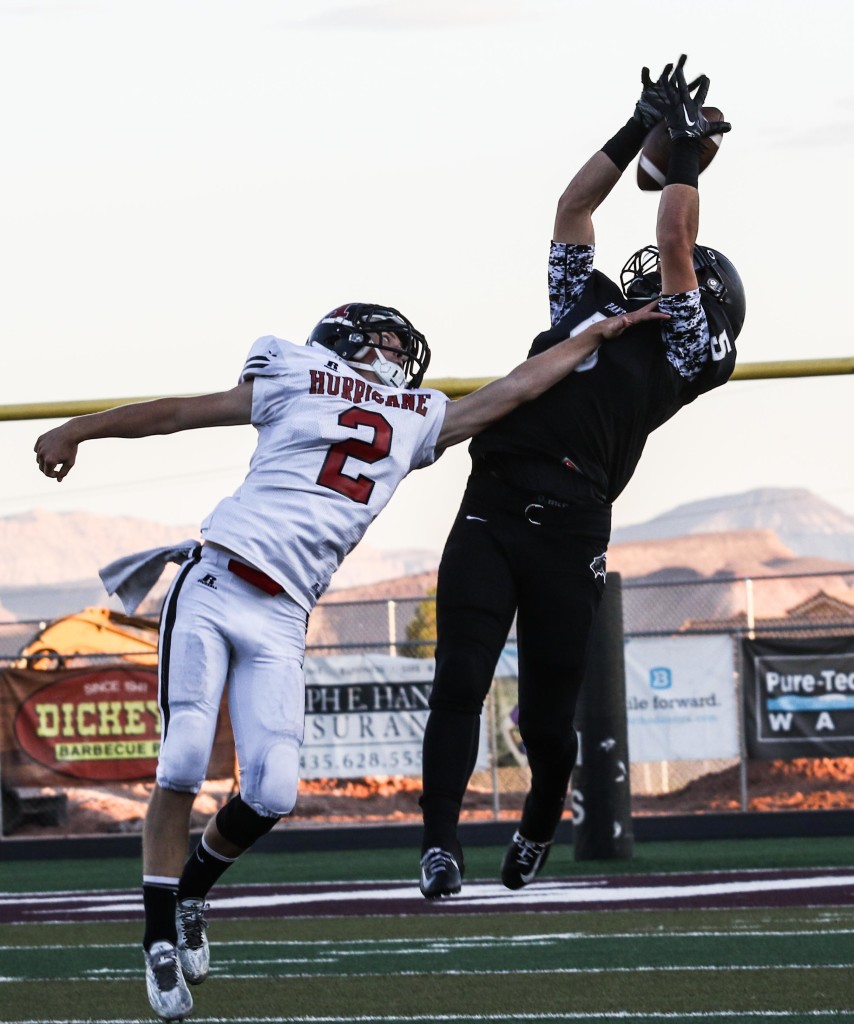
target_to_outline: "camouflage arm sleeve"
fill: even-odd
[[[551,323],[552,327],[569,312],[579,299],[593,268],[594,246],[558,242],[552,241],[549,255],[548,276]]]
[[[665,344],[667,359],[684,380],[691,381],[698,375],[710,358],[708,319],[701,304],[699,288],[688,292],[662,296],[659,303],[659,311],[670,314],[671,319],[662,323],[662,338]]]

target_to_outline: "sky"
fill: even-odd
[[[854,356],[854,328],[848,320],[854,103],[849,51],[854,9],[848,1],[720,0],[704,15],[678,0],[656,2],[544,0],[0,0],[0,89],[4,98],[0,267],[0,405],[197,393],[232,387],[254,338],[268,333],[302,343],[321,314],[347,300],[398,306],[426,334],[434,356],[427,378],[501,376],[524,358],[532,337],[547,326],[546,260],[557,199],[574,172],[632,113],[644,64],[655,72],[687,51],[689,76],[710,75],[709,99],[734,125],[702,179],[700,240],[725,252],[739,268],[748,294],[748,315],[738,345],[742,363]],[[652,435],[636,475],[614,507],[614,526],[635,524],[684,503],[761,487],[805,487],[854,516],[854,481],[844,446],[850,434],[851,382],[845,377],[731,382],[683,411]],[[240,483],[255,441],[252,427],[220,428],[162,438],[88,442],[62,485],[39,475],[31,447],[54,421],[0,422],[0,517],[36,509],[81,510],[193,525]],[[441,548],[464,486],[469,460],[463,444],[407,479],[365,538],[376,549]],[[633,165],[596,215],[597,267],[614,277],[633,250],[653,241],[657,198],[636,188]]]

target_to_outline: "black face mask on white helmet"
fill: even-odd
[[[309,345],[327,347],[354,368],[373,372],[386,386],[416,388],[420,386],[430,361],[430,350],[425,338],[402,313],[392,307],[366,303],[350,303],[336,308],[321,319],[312,331],[307,341]],[[382,344],[383,333],[394,333],[399,340],[400,347]],[[404,359],[402,364],[387,358],[385,352],[403,354]],[[370,349],[376,350],[375,361],[368,363],[362,362]],[[378,340],[371,339],[372,334],[380,336]]]

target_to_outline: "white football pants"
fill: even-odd
[[[304,680],[303,669],[307,615],[285,592],[273,597],[229,571],[230,554],[207,545],[202,547],[200,559],[183,563],[167,594],[161,616],[159,669],[162,736],[156,780],[163,789],[197,793],[207,773],[223,691],[228,685],[228,705],[236,744],[242,800],[264,817],[289,814],[296,801],[299,772],[299,753],[304,731]]]

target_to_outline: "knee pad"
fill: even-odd
[[[251,763],[241,770],[241,791],[244,802],[260,815],[280,817],[289,813],[296,804],[299,776],[299,744],[295,738],[281,737],[266,747],[261,762]]]
[[[158,760],[157,781],[164,788],[186,792],[197,792],[204,781],[212,747],[212,734],[205,720],[191,713],[173,716],[169,729],[161,744]]]
[[[248,849],[260,838],[271,830],[279,819],[276,817],[262,816],[246,805],[239,794],[227,803],[216,815],[215,823],[220,835],[229,842],[243,849]]]

